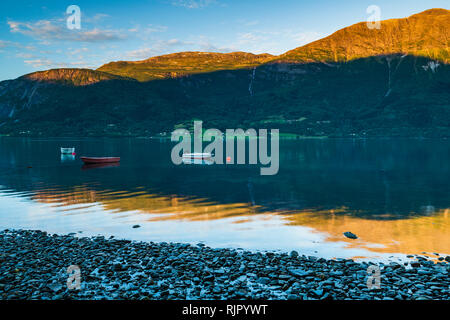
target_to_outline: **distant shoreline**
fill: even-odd
[[[344,136],[340,137],[334,136],[307,136],[292,134],[280,134],[279,137],[280,140],[320,140],[327,139],[331,140],[346,139],[367,140],[380,139],[400,139],[423,140],[446,140],[450,139],[449,137],[435,137],[413,136]],[[19,138],[42,139],[67,140],[76,139],[129,139],[164,140],[170,141],[170,136],[111,136],[107,135],[91,136],[54,136],[32,135],[27,136],[23,135],[14,135],[0,134],[0,138]]]

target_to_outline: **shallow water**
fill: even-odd
[[[260,165],[173,165],[170,158],[172,143],[165,140],[125,139],[35,139],[2,137],[0,141],[0,228],[40,229],[56,233],[75,232],[82,235],[112,235],[122,238],[151,241],[204,243],[214,247],[237,247],[254,250],[296,250],[301,254],[327,257],[386,259],[402,259],[405,254],[439,253],[450,254],[450,140],[386,139],[332,139],[282,140],[280,144],[280,170],[276,176],[260,176]],[[106,167],[85,167],[79,159],[81,155],[96,156],[121,156],[121,165]],[[76,146],[77,156],[61,156],[59,146]],[[357,240],[346,239],[343,234],[347,230],[359,235]],[[133,228],[137,223],[142,227]]]

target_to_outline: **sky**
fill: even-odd
[[[122,60],[140,60],[159,55],[183,51],[203,51],[222,52],[243,51],[255,53],[268,53],[277,55],[329,35],[342,28],[368,19],[371,14],[366,11],[371,4],[380,7],[381,19],[402,18],[432,8],[449,8],[449,0],[341,0],[315,0],[311,1],[295,0],[144,0],[137,1],[91,0],[57,0],[49,1],[11,0],[0,2],[0,80],[13,79],[27,73],[54,68],[90,68],[95,69],[108,62]],[[67,21],[74,13],[66,11],[71,4],[80,7],[80,29],[67,27]]]

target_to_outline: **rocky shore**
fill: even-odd
[[[424,300],[433,299],[450,300],[450,257],[438,257],[437,263],[420,256],[410,256],[411,261],[403,264],[394,263],[378,264],[341,259],[331,260],[303,256],[294,251],[289,254],[273,253],[252,253],[244,250],[222,249],[213,249],[200,244],[195,246],[187,244],[140,242],[125,240],[107,239],[103,237],[81,238],[70,235],[52,235],[39,231],[5,230],[0,232],[0,299],[195,299],[371,299],[384,300],[403,299]],[[80,267],[80,289],[68,289],[68,279],[73,275],[67,273],[68,266]],[[369,266],[380,266],[380,287],[368,288]]]

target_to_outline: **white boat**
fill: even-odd
[[[75,153],[75,149],[74,147],[70,148],[65,148],[61,147],[60,150],[61,148],[61,154],[71,154]]]
[[[199,165],[210,165],[214,164],[214,161],[211,159],[197,159],[184,157],[182,160],[183,164],[187,164],[188,165],[192,164]]]
[[[183,159],[200,159],[198,160],[206,159],[210,159],[212,157],[211,153],[186,153],[182,155]]]

